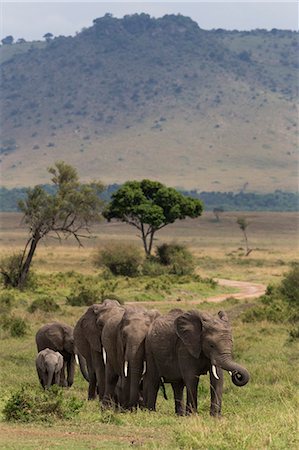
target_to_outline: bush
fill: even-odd
[[[150,257],[145,259],[142,266],[142,273],[143,275],[152,276],[158,276],[163,275],[167,273],[167,267],[163,265],[154,257]]]
[[[15,254],[3,257],[0,262],[0,268],[4,284],[5,287],[12,286],[12,287],[16,287],[18,283],[20,273],[20,269],[22,258],[22,253],[18,253],[16,254]]]
[[[280,291],[287,301],[294,306],[299,305],[299,264],[296,264],[285,276],[281,283]]]
[[[63,391],[63,389],[55,385],[48,390],[44,391],[35,391],[26,386],[23,386],[14,393],[8,401],[7,401],[3,410],[4,417],[6,421],[34,422],[35,421],[47,422],[56,418],[59,419],[70,419],[76,414],[77,414],[83,405],[83,401],[78,399],[73,396],[67,397],[67,393]]]
[[[1,272],[3,282],[5,287],[17,287],[20,275],[20,269],[22,261],[23,256],[22,252],[4,257],[0,260],[0,274]],[[30,271],[27,277],[25,288],[26,287],[32,286],[34,281],[33,275]]]
[[[10,292],[2,292],[0,296],[0,314],[4,314],[10,311],[12,307],[13,303],[15,299],[13,294]]]
[[[99,291],[94,288],[88,287],[82,287],[78,291],[71,293],[68,297],[67,295],[66,302],[67,304],[73,306],[89,306],[95,303],[99,303],[101,300],[100,296]]]
[[[120,242],[116,243],[112,242],[100,249],[94,259],[94,263],[96,267],[103,267],[107,268],[115,275],[120,275],[132,277],[137,276],[139,273],[143,258],[140,251],[139,247],[133,244]]]
[[[29,327],[26,321],[19,317],[16,317],[12,315],[7,315],[3,314],[1,318],[0,324],[2,329],[6,331],[9,331],[10,336],[13,337],[23,337],[27,332]]]
[[[156,248],[157,257],[159,261],[162,265],[168,266],[168,272],[172,274],[181,275],[193,274],[195,265],[193,256],[191,253],[184,245],[175,243],[164,243]]]
[[[30,306],[28,307],[28,311],[31,313],[35,312],[36,310],[40,310],[46,312],[54,312],[60,309],[60,306],[56,303],[54,299],[47,297],[40,297],[32,302]]]
[[[299,318],[299,266],[296,266],[288,272],[278,286],[268,285],[266,292],[259,300],[259,303],[252,308],[248,310],[243,314],[242,318],[244,322],[248,322],[266,320],[279,323],[283,322],[287,323],[298,322]]]

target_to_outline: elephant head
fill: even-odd
[[[189,311],[177,317],[175,321],[175,328],[177,336],[182,340],[188,351],[194,358],[198,358],[203,355],[210,360],[214,377],[218,379],[216,367],[217,366],[227,371],[231,374],[232,382],[237,386],[245,386],[249,380],[249,374],[247,370],[233,361],[232,350],[233,345],[231,328],[226,314],[222,311],[218,312],[218,317],[216,318],[207,313],[201,313],[197,311]]]
[[[141,379],[146,369],[145,362],[145,339],[149,328],[151,324],[160,314],[157,310],[152,310],[148,311],[144,310],[132,310],[128,309],[125,313],[119,325],[118,340],[118,346],[121,350],[120,352],[123,365],[122,369],[124,378],[127,379],[127,383],[128,389],[126,389],[129,393],[128,406],[132,407],[137,405],[139,397],[139,388]]]

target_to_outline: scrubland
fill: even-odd
[[[244,321],[244,314],[259,303],[259,299],[230,299],[231,289],[212,284],[211,278],[223,278],[275,285],[281,281],[284,275],[296,261],[298,246],[298,221],[295,213],[258,213],[242,214],[250,224],[247,230],[249,246],[254,250],[245,258],[241,231],[235,221],[239,213],[224,213],[218,223],[212,213],[206,213],[198,220],[178,222],[157,234],[158,243],[176,241],[186,244],[196,257],[196,271],[198,278],[186,277],[183,281],[176,277],[103,278],[103,274],[91,264],[93,254],[104,242],[122,240],[139,242],[134,230],[123,224],[103,223],[93,228],[95,238],[88,239],[84,248],[78,248],[74,242],[49,240],[40,245],[34,261],[34,284],[22,293],[12,289],[0,290],[1,298],[11,298],[1,304],[1,317],[9,314],[24,321],[26,330],[13,338],[7,327],[1,327],[0,408],[0,447],[6,449],[87,449],[91,448],[114,449],[144,448],[153,449],[247,449],[298,449],[297,435],[298,383],[298,340],[289,338],[290,325],[282,317],[274,322],[267,320]],[[209,417],[209,384],[207,376],[201,377],[199,388],[199,410],[196,416],[179,418],[175,416],[171,388],[167,386],[168,402],[159,394],[156,414],[141,410],[123,413],[101,410],[97,401],[87,402],[87,385],[78,370],[73,386],[61,394],[61,406],[70,404],[78,406],[77,411],[55,415],[55,409],[44,417],[34,415],[34,402],[24,421],[5,421],[4,408],[10,400],[13,406],[18,402],[37,396],[42,405],[42,392],[39,386],[34,363],[36,353],[34,334],[43,323],[58,320],[74,325],[87,306],[71,306],[66,300],[81,286],[98,287],[104,296],[110,290],[123,301],[150,301],[162,312],[178,306],[184,309],[196,308],[216,313],[220,308],[228,312],[233,328],[235,359],[250,371],[251,381],[243,388],[234,387],[226,373],[223,400],[223,416],[219,421]],[[0,250],[3,255],[22,249],[26,240],[26,228],[19,226],[21,216],[14,214],[1,214]],[[42,297],[50,297],[60,307],[53,311],[27,310],[34,300]],[[220,303],[209,302],[209,298],[226,292],[228,299]],[[21,410],[25,406],[20,403],[16,406]]]

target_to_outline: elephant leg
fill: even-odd
[[[174,395],[175,407],[175,412],[176,414],[181,416],[184,415],[183,399],[183,395],[184,385],[183,381],[178,381],[180,382],[175,382],[171,383]]]
[[[221,415],[222,396],[223,388],[223,371],[221,368],[217,367],[217,374],[219,378],[219,380],[217,380],[210,370],[210,392],[211,398],[210,411],[210,415],[216,417],[222,416]]]
[[[55,371],[54,378],[54,384],[59,385],[60,383],[60,371],[56,372]]]
[[[95,370],[94,370],[92,362],[90,357],[87,357],[86,360],[87,367],[89,378],[88,396],[88,400],[94,400],[96,397],[97,383]]]
[[[154,411],[156,410],[156,401],[159,388],[160,384],[160,379],[157,373],[156,377],[150,376],[147,372],[144,377],[143,384],[143,396],[144,406],[148,409]]]
[[[60,386],[65,387],[67,386],[66,377],[65,379],[66,364],[64,359],[63,364],[63,366],[61,370],[60,377]]]
[[[39,380],[42,387],[44,388],[45,384],[44,376],[44,372],[38,367],[37,366],[37,371]]]
[[[105,369],[105,390],[102,403],[104,407],[114,406],[115,391],[116,385],[118,381],[118,376],[114,371],[110,364],[108,362]],[[122,407],[123,406],[121,403],[122,391],[121,389],[119,401]]]
[[[73,385],[75,369],[75,359],[74,355],[72,355],[68,358],[67,363],[67,384],[70,388]]]
[[[103,360],[102,353],[97,351],[93,351],[95,352],[92,352],[92,361],[96,376],[97,390],[99,396],[99,400],[102,400],[104,396],[105,388],[105,366]]]
[[[197,392],[199,380],[199,376],[194,376],[186,382],[187,393],[186,414],[188,415],[193,413],[197,413]]]

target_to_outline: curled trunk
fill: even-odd
[[[236,363],[230,358],[225,357],[223,358],[218,358],[216,364],[224,370],[225,370],[232,373],[231,374],[232,381],[235,385],[240,387],[245,386],[248,382],[250,377],[248,372],[247,369]]]

